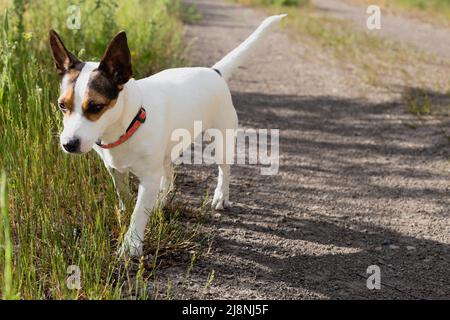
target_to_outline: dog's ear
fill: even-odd
[[[67,50],[64,44],[58,34],[53,30],[49,30],[49,36],[50,44],[56,67],[60,75],[64,75],[69,69],[74,68],[81,62],[76,56]]]
[[[98,69],[104,71],[112,80],[117,86],[121,86],[127,82],[132,77],[131,56],[127,41],[126,33],[123,31],[116,35],[110,43],[104,54],[102,58]]]

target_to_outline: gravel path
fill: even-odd
[[[375,91],[362,96],[363,84],[349,84],[347,72],[336,64],[324,65],[307,55],[308,49],[300,42],[293,42],[279,29],[268,37],[260,53],[234,75],[230,84],[242,128],[280,128],[280,173],[273,176],[260,176],[260,166],[233,165],[230,200],[234,202],[232,208],[222,213],[210,212],[203,231],[214,236],[210,250],[195,263],[184,290],[174,290],[174,297],[228,299],[233,298],[324,299],[450,298],[449,155],[448,142],[433,119],[421,121],[404,111],[405,107],[388,95]],[[190,58],[194,65],[210,66],[246,38],[264,18],[263,12],[214,0],[191,0],[203,14],[203,21],[187,26],[187,37],[191,43]],[[199,207],[206,190],[212,192],[216,182],[217,169],[213,166],[178,166],[179,200]],[[175,284],[185,283],[185,270],[175,258],[173,265],[163,270],[160,279],[170,278]],[[381,267],[381,290],[368,290],[366,286],[366,270],[371,264]],[[202,289],[213,269],[216,275],[208,291]]]

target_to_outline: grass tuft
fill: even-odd
[[[407,106],[408,111],[413,114],[418,115],[426,115],[431,113],[432,111],[432,104],[426,92],[421,91],[418,94],[405,97],[405,102]]]

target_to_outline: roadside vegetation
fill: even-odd
[[[384,10],[397,14],[409,15],[426,21],[432,23],[450,26],[450,2],[447,0],[344,0],[350,3],[359,4],[365,4],[367,5],[372,4],[379,5]]]
[[[67,156],[60,150],[58,134],[61,130],[61,116],[56,105],[59,83],[48,45],[48,31],[51,27],[59,32],[68,48],[84,60],[98,61],[111,38],[120,30],[127,30],[134,66],[134,76],[138,78],[149,75],[162,69],[183,64],[183,19],[199,18],[195,9],[183,7],[177,0],[127,1],[110,0],[52,1],[0,0],[0,105],[0,175],[0,236],[0,297],[7,299],[87,299],[152,298],[158,287],[147,285],[156,279],[160,256],[178,250],[190,250],[197,254],[199,233],[197,223],[184,221],[179,208],[159,210],[151,218],[147,247],[152,261],[125,262],[117,257],[116,250],[129,221],[132,206],[124,213],[119,212],[115,192],[110,179],[99,158],[92,153],[81,157]],[[75,4],[81,8],[81,28],[72,30],[67,27],[68,7]],[[79,267],[81,288],[74,289],[67,286],[68,277],[77,274],[67,268],[72,265]]]
[[[284,21],[285,30],[296,40],[305,43],[305,48],[311,48],[304,54],[313,59],[323,59],[323,63],[329,63],[338,64],[349,73],[348,81],[362,81],[368,85],[368,90],[374,87],[398,94],[407,107],[407,110],[419,115],[449,115],[449,106],[441,103],[434,103],[434,96],[441,97],[450,92],[450,84],[448,76],[450,72],[450,63],[430,54],[418,51],[414,46],[393,41],[387,40],[369,32],[357,30],[351,23],[322,13],[313,6],[310,1],[301,1],[295,5],[283,5],[269,3],[263,0],[233,0],[240,4],[256,6],[272,14],[283,12],[288,13],[288,17]],[[330,55],[335,58],[331,60],[327,59]]]

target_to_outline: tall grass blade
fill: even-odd
[[[6,174],[2,171],[0,178],[0,229],[1,235],[0,240],[0,250],[4,253],[2,254],[4,261],[4,265],[2,287],[2,299],[7,300],[14,299],[15,297],[13,290],[12,262],[12,248],[10,234],[10,225],[8,213],[7,191],[6,180]]]

